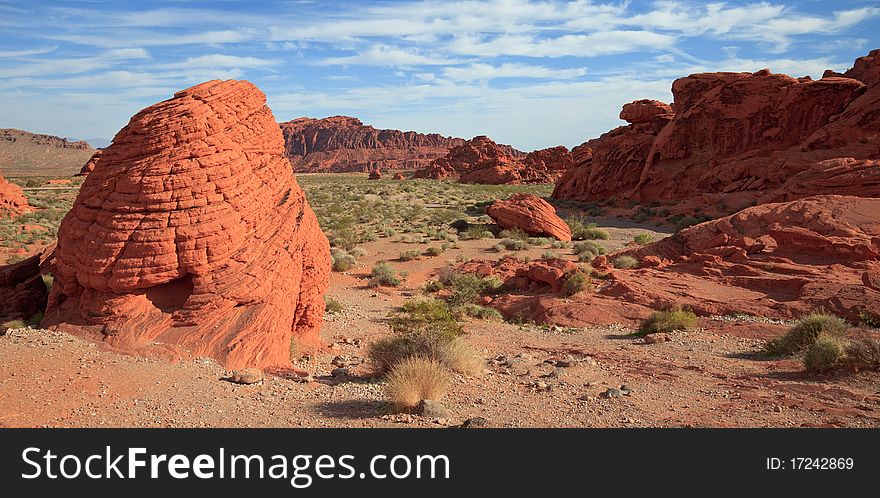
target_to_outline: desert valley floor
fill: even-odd
[[[118,354],[93,343],[60,332],[27,328],[15,329],[0,337],[0,426],[73,427],[129,426],[136,427],[453,427],[481,416],[493,427],[880,427],[880,375],[876,372],[805,373],[801,362],[793,358],[768,358],[760,353],[764,342],[785,332],[792,323],[746,315],[702,316],[695,328],[673,333],[670,341],[652,345],[631,334],[638,322],[591,328],[570,328],[512,321],[470,319],[464,322],[465,339],[485,362],[482,373],[471,376],[455,375],[443,403],[451,412],[440,416],[421,416],[392,410],[386,402],[381,379],[371,377],[365,358],[368,343],[388,333],[387,316],[406,301],[425,296],[424,285],[448,264],[474,259],[499,259],[498,239],[454,240],[441,254],[402,261],[399,256],[406,251],[424,252],[445,242],[438,233],[430,233],[430,211],[449,211],[453,217],[476,204],[523,189],[546,196],[552,186],[470,186],[447,182],[412,182],[412,189],[390,179],[368,181],[365,174],[297,175],[322,223],[345,218],[346,211],[365,215],[359,221],[386,233],[357,244],[362,253],[351,270],[332,273],[327,298],[341,304],[341,311],[327,312],[321,336],[332,347],[328,353],[297,355],[295,366],[313,373],[312,383],[278,372],[255,385],[240,385],[222,380],[228,372],[211,358],[169,363],[161,359]],[[642,233],[655,241],[672,233],[676,228],[614,216],[612,211],[590,218],[611,236],[600,243],[609,250],[620,249]],[[78,185],[43,187],[32,181],[26,193],[33,204],[45,207],[44,216],[51,216],[52,204],[65,213]],[[377,261],[389,261],[396,270],[408,274],[400,287],[370,288],[367,283],[371,269]],[[571,248],[540,243],[515,253],[517,257],[541,258],[546,252],[575,261]],[[413,195],[421,199],[418,227],[386,220],[414,207]],[[321,198],[342,192],[338,205],[323,203]],[[28,251],[34,253],[46,242],[35,235]]]

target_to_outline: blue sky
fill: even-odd
[[[623,123],[617,118],[621,104],[641,97],[671,101],[670,85],[674,78],[701,71],[754,71],[768,66],[774,72],[820,77],[825,68],[845,70],[855,58],[880,45],[880,1],[789,1],[704,3],[685,1],[443,1],[325,2],[321,1],[243,2],[217,0],[206,2],[161,1],[149,2],[72,1],[34,2],[0,0],[0,126],[74,137],[111,137],[141,108],[170,97],[175,91],[209,79],[248,79],[263,89],[278,121],[304,116],[352,115],[378,127],[433,132],[469,138],[482,133],[526,151],[560,144],[573,146]]]

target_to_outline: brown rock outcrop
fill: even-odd
[[[8,181],[0,173],[0,218],[15,216],[31,210],[23,191],[19,186]]]
[[[392,178],[394,180],[405,180],[405,176],[402,173],[398,172],[394,174]]]
[[[94,170],[98,163],[100,159],[103,152],[103,149],[98,149],[86,163],[77,175],[78,176],[86,176]]]
[[[329,246],[284,154],[284,141],[262,92],[248,82],[213,80],[176,93],[173,98],[139,111],[103,151],[99,167],[87,176],[73,207],[60,225],[55,263],[55,279],[43,324],[106,343],[117,350],[174,357],[213,357],[230,369],[249,367],[290,367],[291,340],[299,347],[321,347],[319,335],[330,268]]]
[[[41,255],[36,255],[10,265],[0,266],[0,321],[15,319],[28,319],[36,314],[44,311],[47,303],[47,290],[40,273]]]
[[[364,124],[356,118],[343,116],[335,116],[321,119],[299,118],[280,124],[285,140],[285,151],[296,171],[307,172],[368,172],[374,169],[415,169],[428,165],[432,160],[444,156],[451,148],[464,143],[463,139],[443,136],[438,134],[423,134],[411,131],[381,130]]]
[[[672,113],[661,104],[639,101],[626,105],[620,115],[632,123],[583,144],[592,151],[592,158],[580,161],[560,179],[553,194],[554,198],[587,201],[603,200],[613,197],[647,203],[657,201],[686,202],[700,207],[725,205],[734,210],[757,203],[791,199],[825,193],[840,193],[880,197],[880,172],[875,161],[880,158],[880,113],[875,112],[880,102],[880,59],[876,51],[860,59],[845,77],[832,76],[815,81],[805,78],[798,79],[764,70],[753,73],[710,73],[693,75],[674,81]]]
[[[552,237],[562,241],[571,241],[572,233],[567,224],[557,215],[554,207],[544,200],[531,194],[520,193],[512,195],[508,200],[497,200],[485,211],[501,228],[518,228],[530,235]]]
[[[371,171],[370,172],[368,178],[372,180],[377,180],[382,178],[382,174],[380,170],[379,169],[375,169]]]

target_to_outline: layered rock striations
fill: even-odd
[[[289,367],[292,339],[296,348],[321,347],[319,335],[330,268],[329,246],[284,154],[284,140],[261,91],[247,81],[212,81],[185,90],[136,114],[101,154],[100,166],[87,176],[73,207],[60,225],[55,256],[55,278],[43,324],[100,341],[122,351],[177,357],[213,357],[228,367]]]
[[[554,207],[546,201],[534,195],[525,193],[513,194],[508,200],[498,200],[488,207],[486,212],[501,228],[519,228],[529,235],[553,237],[561,241],[571,241],[572,237],[571,231],[567,224],[557,215]]]
[[[305,172],[367,172],[377,169],[415,169],[425,166],[435,159],[444,156],[450,149],[463,143],[463,139],[443,136],[438,134],[423,134],[410,131],[382,130],[363,124],[359,119],[343,116],[336,116],[320,119],[300,118],[280,124],[285,140],[285,151],[296,171]]]
[[[811,195],[839,193],[880,197],[880,171],[876,162],[880,157],[880,77],[880,59],[876,51],[856,61],[855,67],[842,75],[829,74],[821,80],[798,79],[764,70],[753,73],[715,73],[697,74],[676,80],[672,87],[674,103],[670,106],[654,101],[638,101],[625,105],[620,117],[631,122],[579,147],[591,150],[591,156],[581,159],[557,183],[553,198],[586,201],[604,200],[613,197],[645,203],[660,201],[684,201],[701,207],[725,205],[732,211],[757,203],[791,200]]]

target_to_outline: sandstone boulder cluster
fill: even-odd
[[[437,134],[423,134],[411,131],[381,130],[364,124],[356,118],[344,116],[335,116],[321,119],[300,118],[280,123],[285,142],[285,152],[296,170],[302,172],[369,172],[375,169],[415,169],[425,166],[435,159],[444,156],[450,149],[463,143],[464,139],[447,137]]]
[[[87,162],[83,166],[77,176],[86,176],[92,172],[96,167],[102,155],[103,151],[102,149],[98,149]]]
[[[247,81],[212,81],[176,93],[172,99],[153,105],[136,114],[100,155],[100,166],[88,174],[73,207],[60,225],[53,269],[54,279],[43,324],[105,343],[121,351],[178,358],[210,356],[232,369],[247,367],[289,367],[292,345],[302,351],[322,347],[319,335],[330,268],[329,246],[284,154],[284,140],[262,93]]]
[[[880,103],[880,51],[873,51],[869,56],[858,59],[852,69],[843,74],[828,73],[820,80],[792,77],[763,70],[753,73],[700,73],[676,80],[672,87],[674,101],[671,106],[655,101],[638,101],[625,105],[620,116],[630,123],[577,147],[575,164],[557,183],[553,198],[586,201],[606,200],[613,197],[645,203],[670,201],[702,208],[724,206],[728,213],[759,203],[793,200],[811,195],[841,193],[873,197],[880,196],[880,115],[876,111]]]
[[[503,184],[553,183],[573,164],[572,154],[563,146],[540,150],[525,154],[510,147],[497,144],[486,136],[477,136],[460,146],[454,148],[445,156],[434,161],[428,166],[415,172],[413,178],[438,179],[456,179],[462,183]]]

